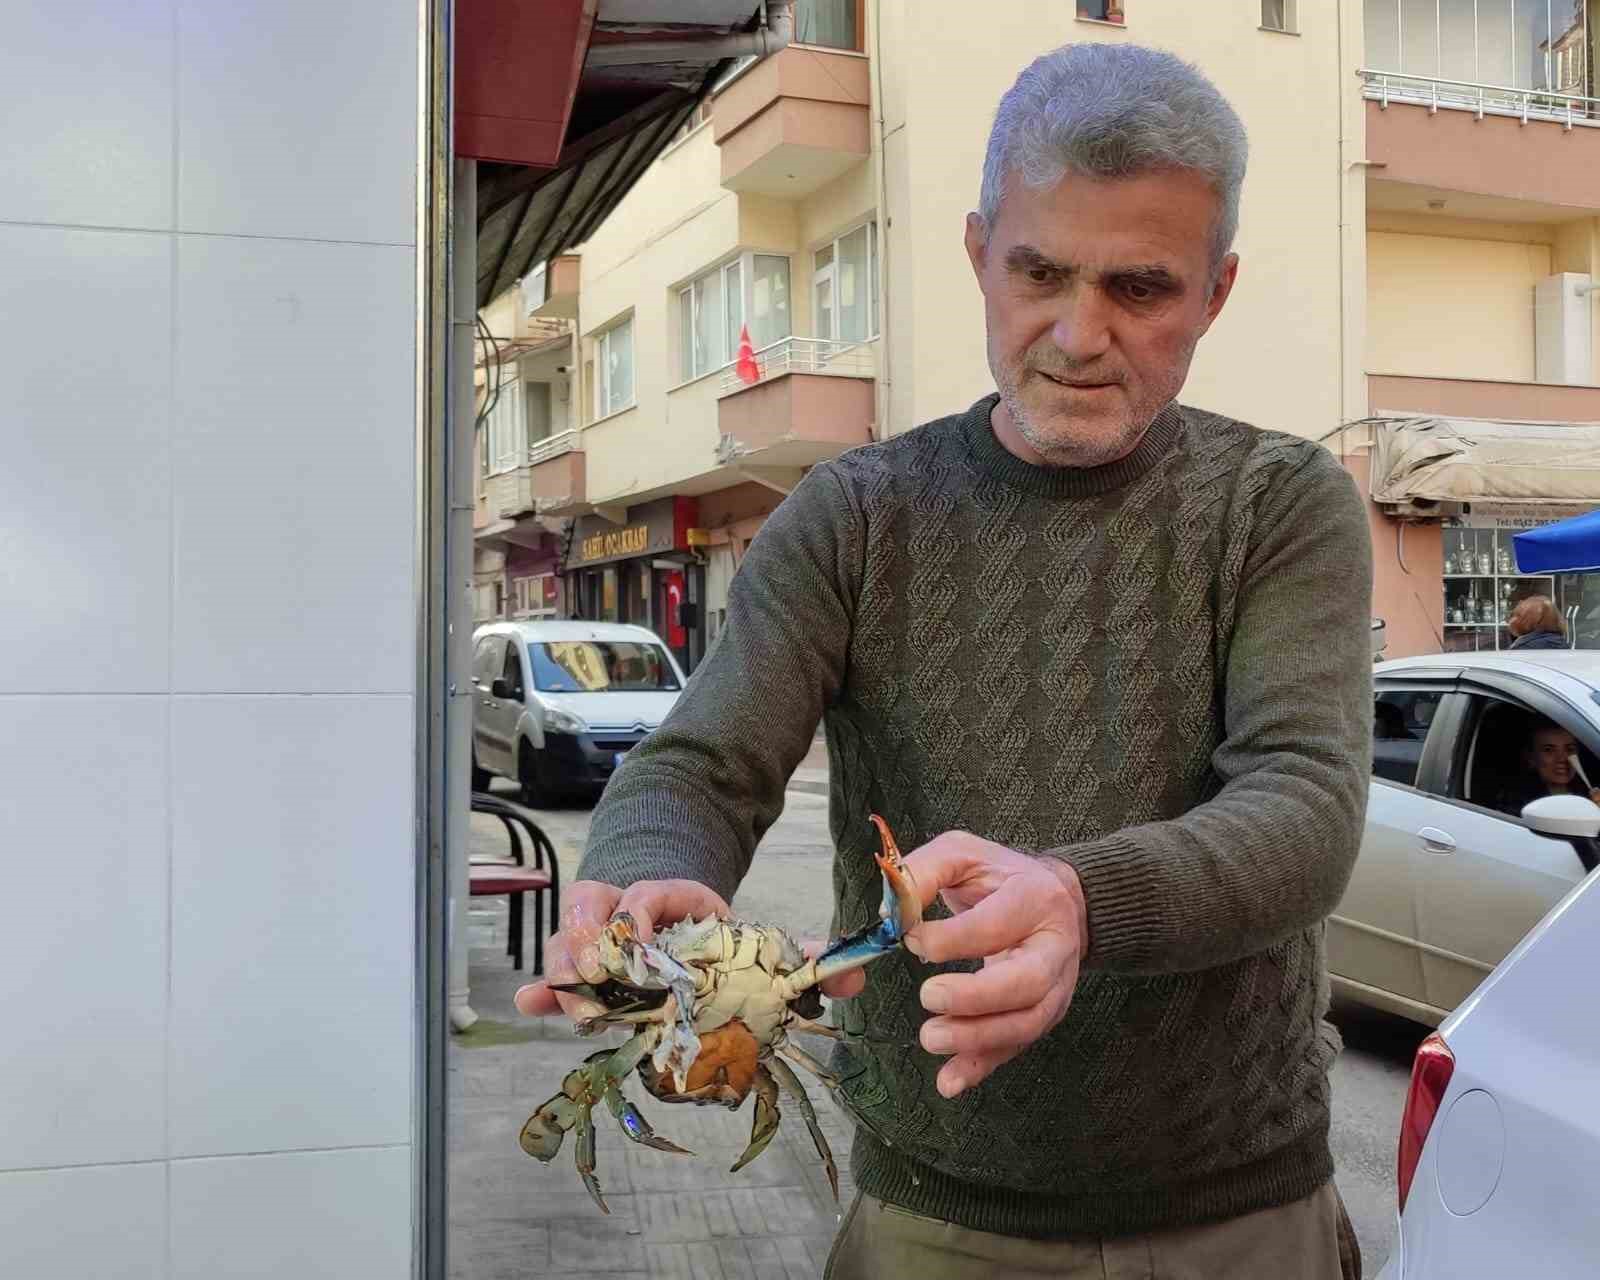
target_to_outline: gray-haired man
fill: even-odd
[[[1339,1042],[1327,1024],[1322,923],[1342,892],[1360,841],[1370,745],[1370,545],[1354,483],[1319,446],[1176,405],[1196,344],[1224,307],[1238,272],[1232,244],[1247,147],[1239,119],[1206,79],[1176,58],[1125,44],[1060,48],[1027,68],[1000,104],[966,247],[985,300],[990,364],[999,393],[958,414],[815,468],[758,535],[732,588],[727,626],[668,721],[616,775],[597,812],[575,899],[601,920],[620,904],[653,923],[722,908],[782,805],[784,785],[824,717],[831,757],[837,927],[869,922],[880,894],[868,813],[885,815],[934,907],[904,953],[880,962],[840,1006],[846,1031],[870,1033],[835,1050],[858,1127],[852,1161],[859,1188],[828,1264],[832,1277],[1048,1275],[1335,1278],[1360,1267],[1331,1178],[1328,1068]],[[518,996],[527,1013],[556,1011],[543,984]]]

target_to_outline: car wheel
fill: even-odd
[[[523,803],[532,808],[548,808],[554,799],[553,790],[544,777],[545,772],[540,763],[539,754],[525,741],[519,749],[518,773]]]
[[[480,767],[474,751],[471,764],[471,781],[470,785],[473,792],[487,792],[490,786],[492,775]]]

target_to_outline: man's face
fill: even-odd
[[[1531,762],[1538,775],[1547,786],[1556,789],[1565,789],[1573,781],[1574,773],[1569,757],[1576,751],[1576,741],[1568,732],[1558,729],[1542,729],[1535,733],[1530,750]]]
[[[969,216],[965,244],[985,300],[989,363],[1002,399],[993,418],[996,432],[1012,451],[1037,464],[1083,467],[1113,462],[1134,450],[1157,413],[1177,396],[1187,376],[1195,345],[1222,309],[1237,274],[1237,258],[1230,253],[1214,276],[1210,240],[1221,202],[1205,180],[1183,170],[1113,180],[1068,176],[1051,188],[1030,188],[1013,176],[1008,182],[995,225],[987,228],[978,215]]]

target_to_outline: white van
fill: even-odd
[[[493,774],[519,782],[525,803],[538,808],[567,793],[599,794],[628,751],[660,724],[679,697],[686,678],[669,649],[654,632],[639,626],[599,622],[534,620],[490,623],[475,631],[472,677],[474,692],[472,788],[485,791]]]

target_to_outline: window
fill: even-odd
[[[598,692],[671,691],[679,689],[676,676],[661,646],[631,642],[573,641],[530,645],[529,650],[537,689],[542,692]]]
[[[1077,0],[1077,14],[1079,18],[1115,23],[1120,25],[1124,23],[1124,0]]]
[[[513,582],[513,599],[514,617],[555,617],[557,593],[554,575],[547,573],[516,578]]]
[[[530,445],[548,438],[551,433],[551,385],[545,382],[527,382],[523,384],[526,431],[526,444]]]
[[[497,393],[491,390],[486,425],[488,452],[487,470],[491,474],[513,469],[521,463],[526,451],[516,377],[513,372],[502,375]]]
[[[474,657],[473,668],[473,682],[485,688],[489,686],[502,664],[502,652],[505,641],[497,637],[486,637],[479,641]]]
[[[634,403],[634,368],[632,334],[632,317],[596,336],[595,341],[596,354],[595,369],[596,384],[593,393],[595,418],[600,419],[628,408]]]
[[[1382,689],[1375,694],[1374,704],[1372,773],[1375,777],[1407,786],[1415,786],[1428,731],[1444,695],[1442,691]]]
[[[794,42],[802,44],[809,44],[848,50],[861,50],[858,0],[797,0],[794,12]]]
[[[781,255],[748,254],[702,275],[679,291],[679,342],[681,379],[687,381],[724,367],[737,358],[741,328],[748,323],[753,347],[757,350],[790,335],[789,260]]]
[[[478,456],[480,479],[485,479],[489,476],[491,469],[491,462],[486,429],[480,424],[475,434],[475,445]],[[479,485],[479,493],[483,491]]]
[[[814,258],[813,297],[815,337],[850,342],[866,340],[876,335],[878,326],[877,237],[875,222],[868,222],[817,250]]]
[[[509,700],[520,701],[524,699],[525,691],[518,642],[507,642],[505,660],[501,676],[507,684]]]
[[[1261,9],[1261,26],[1268,30],[1290,33],[1297,32],[1296,0],[1262,0]]]

